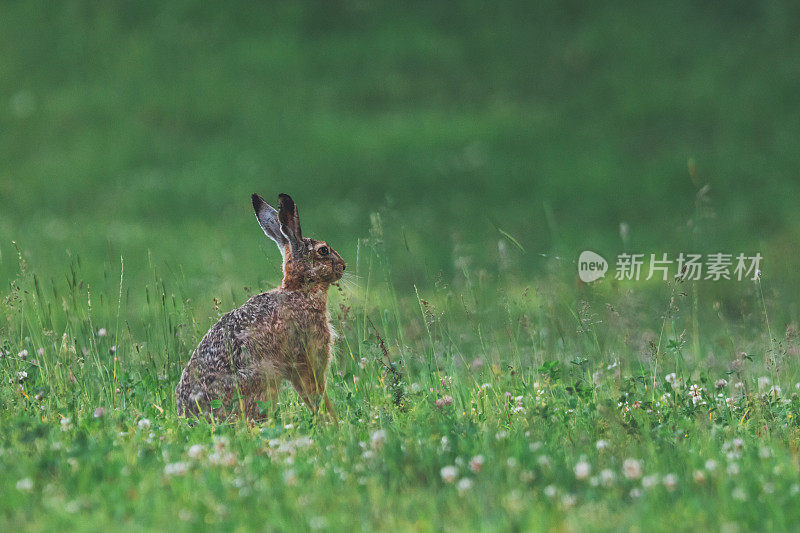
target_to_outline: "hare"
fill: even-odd
[[[279,194],[277,211],[257,194],[252,194],[252,201],[258,223],[269,238],[277,243],[283,258],[283,279],[281,287],[251,297],[244,305],[224,315],[204,336],[184,369],[176,391],[177,412],[181,415],[202,415],[223,418],[239,412],[252,421],[261,418],[258,403],[275,399],[282,379],[289,380],[302,399],[315,414],[323,403],[326,412],[336,424],[337,418],[326,391],[326,373],[329,363],[334,332],[330,325],[327,307],[327,292],[330,284],[341,279],[346,266],[340,255],[324,242],[302,237],[297,207],[289,195]]]

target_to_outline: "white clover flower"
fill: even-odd
[[[66,417],[62,417],[60,421],[61,430],[63,431],[67,431],[71,429],[71,422],[70,418]]]
[[[289,486],[293,486],[297,484],[297,476],[293,469],[289,469],[283,472],[283,477],[284,483]]]
[[[637,499],[641,497],[642,493],[641,489],[635,487],[631,489],[629,493],[629,497],[632,499]]]
[[[623,463],[622,468],[624,477],[629,480],[636,480],[642,477],[642,466],[640,461],[632,458],[627,458]]]
[[[761,390],[765,389],[770,386],[771,382],[770,378],[766,376],[763,376],[758,378],[757,382],[758,384],[758,388]]]
[[[101,418],[106,415],[106,410],[104,407],[100,406],[96,407],[93,414],[94,418]]]
[[[370,441],[373,448],[377,449],[381,449],[385,442],[386,438],[386,430],[380,429],[372,433],[370,437]]]
[[[422,389],[422,388],[420,384],[415,382],[411,384],[411,389],[412,393],[419,393]]]
[[[762,459],[766,459],[771,457],[772,455],[772,451],[769,447],[763,446],[759,449],[759,455]]]
[[[742,501],[743,501],[747,500],[747,496],[744,490],[739,487],[736,487],[732,492],[732,497],[737,500]]]
[[[717,462],[713,459],[708,459],[705,463],[705,469],[709,471],[714,471],[717,467]]]
[[[575,506],[577,502],[577,497],[572,494],[564,494],[562,497],[562,506],[565,508],[571,508]]]
[[[41,357],[42,356],[43,356],[45,351],[43,347],[39,347],[41,348],[37,349],[37,355]]]
[[[605,440],[598,440],[596,443],[596,448],[598,451],[602,451],[610,446],[609,442]]]
[[[719,389],[725,388],[728,384],[727,380],[723,378],[721,378],[715,382],[715,386],[718,390]]]
[[[453,465],[443,467],[440,472],[443,482],[450,483],[454,482],[458,475],[458,469]]]
[[[678,480],[676,474],[668,474],[664,476],[662,481],[664,485],[667,490],[672,491],[677,487]]]
[[[676,373],[670,373],[665,376],[665,381],[671,384],[672,384],[676,383],[677,379],[677,377]]]
[[[17,373],[17,381],[21,383],[27,379],[28,375],[26,371],[20,371],[18,372]]]
[[[693,473],[693,479],[696,483],[701,484],[705,482],[706,478],[706,477],[705,473],[701,470],[695,470]]]
[[[738,475],[740,471],[739,467],[737,463],[730,463],[727,468],[727,470],[726,470],[728,474],[734,476],[734,475]]]
[[[481,471],[483,467],[485,461],[483,455],[476,455],[470,460],[469,467],[471,471],[476,473]]]
[[[194,444],[188,449],[187,454],[190,458],[194,459],[198,459],[205,455],[205,447],[200,444]]]
[[[457,484],[456,487],[459,493],[464,493],[469,490],[472,486],[472,480],[469,478],[461,478]]]
[[[544,494],[549,498],[550,498],[554,497],[557,493],[557,491],[556,487],[552,485],[548,485],[544,490]]]
[[[537,462],[540,466],[545,467],[550,467],[551,465],[551,460],[547,455],[543,455],[539,457],[538,456]]]
[[[615,475],[613,471],[609,469],[605,469],[600,472],[600,480],[603,485],[607,487],[612,485],[615,479]]]
[[[98,336],[100,337],[104,337],[107,335],[107,331],[106,328],[100,328],[97,333]]]
[[[27,349],[24,349],[19,352],[18,353],[18,357],[22,359],[26,359],[28,357],[29,353]]]
[[[188,471],[189,467],[188,463],[182,462],[177,462],[173,463],[165,464],[164,470],[164,474],[168,476],[180,476],[185,475]]]
[[[584,461],[579,461],[574,467],[574,472],[576,479],[583,480],[587,479],[591,473],[591,466],[588,462]]]
[[[642,477],[642,484],[643,488],[648,489],[656,485],[659,481],[659,477],[656,475],[650,475]]]
[[[32,492],[34,485],[33,481],[29,478],[23,478],[18,480],[16,484],[16,489],[21,492]]]
[[[137,425],[140,430],[150,429],[151,425],[151,421],[150,420],[146,418],[141,418],[143,419],[139,420]]]

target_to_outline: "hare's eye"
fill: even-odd
[[[329,254],[329,250],[327,247],[323,246],[324,247],[320,247],[317,251],[320,256],[326,256]]]

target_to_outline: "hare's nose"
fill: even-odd
[[[346,264],[343,263],[342,265],[342,269],[343,271],[346,270]]]

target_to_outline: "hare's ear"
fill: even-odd
[[[265,234],[277,244],[282,256],[284,253],[284,248],[288,241],[281,231],[277,211],[261,197],[257,194],[252,194],[252,202],[258,222]]]
[[[282,233],[289,242],[292,256],[300,258],[305,252],[297,206],[289,195],[285,194],[279,194],[278,201],[279,205],[278,212],[278,217],[280,224],[280,229]]]

